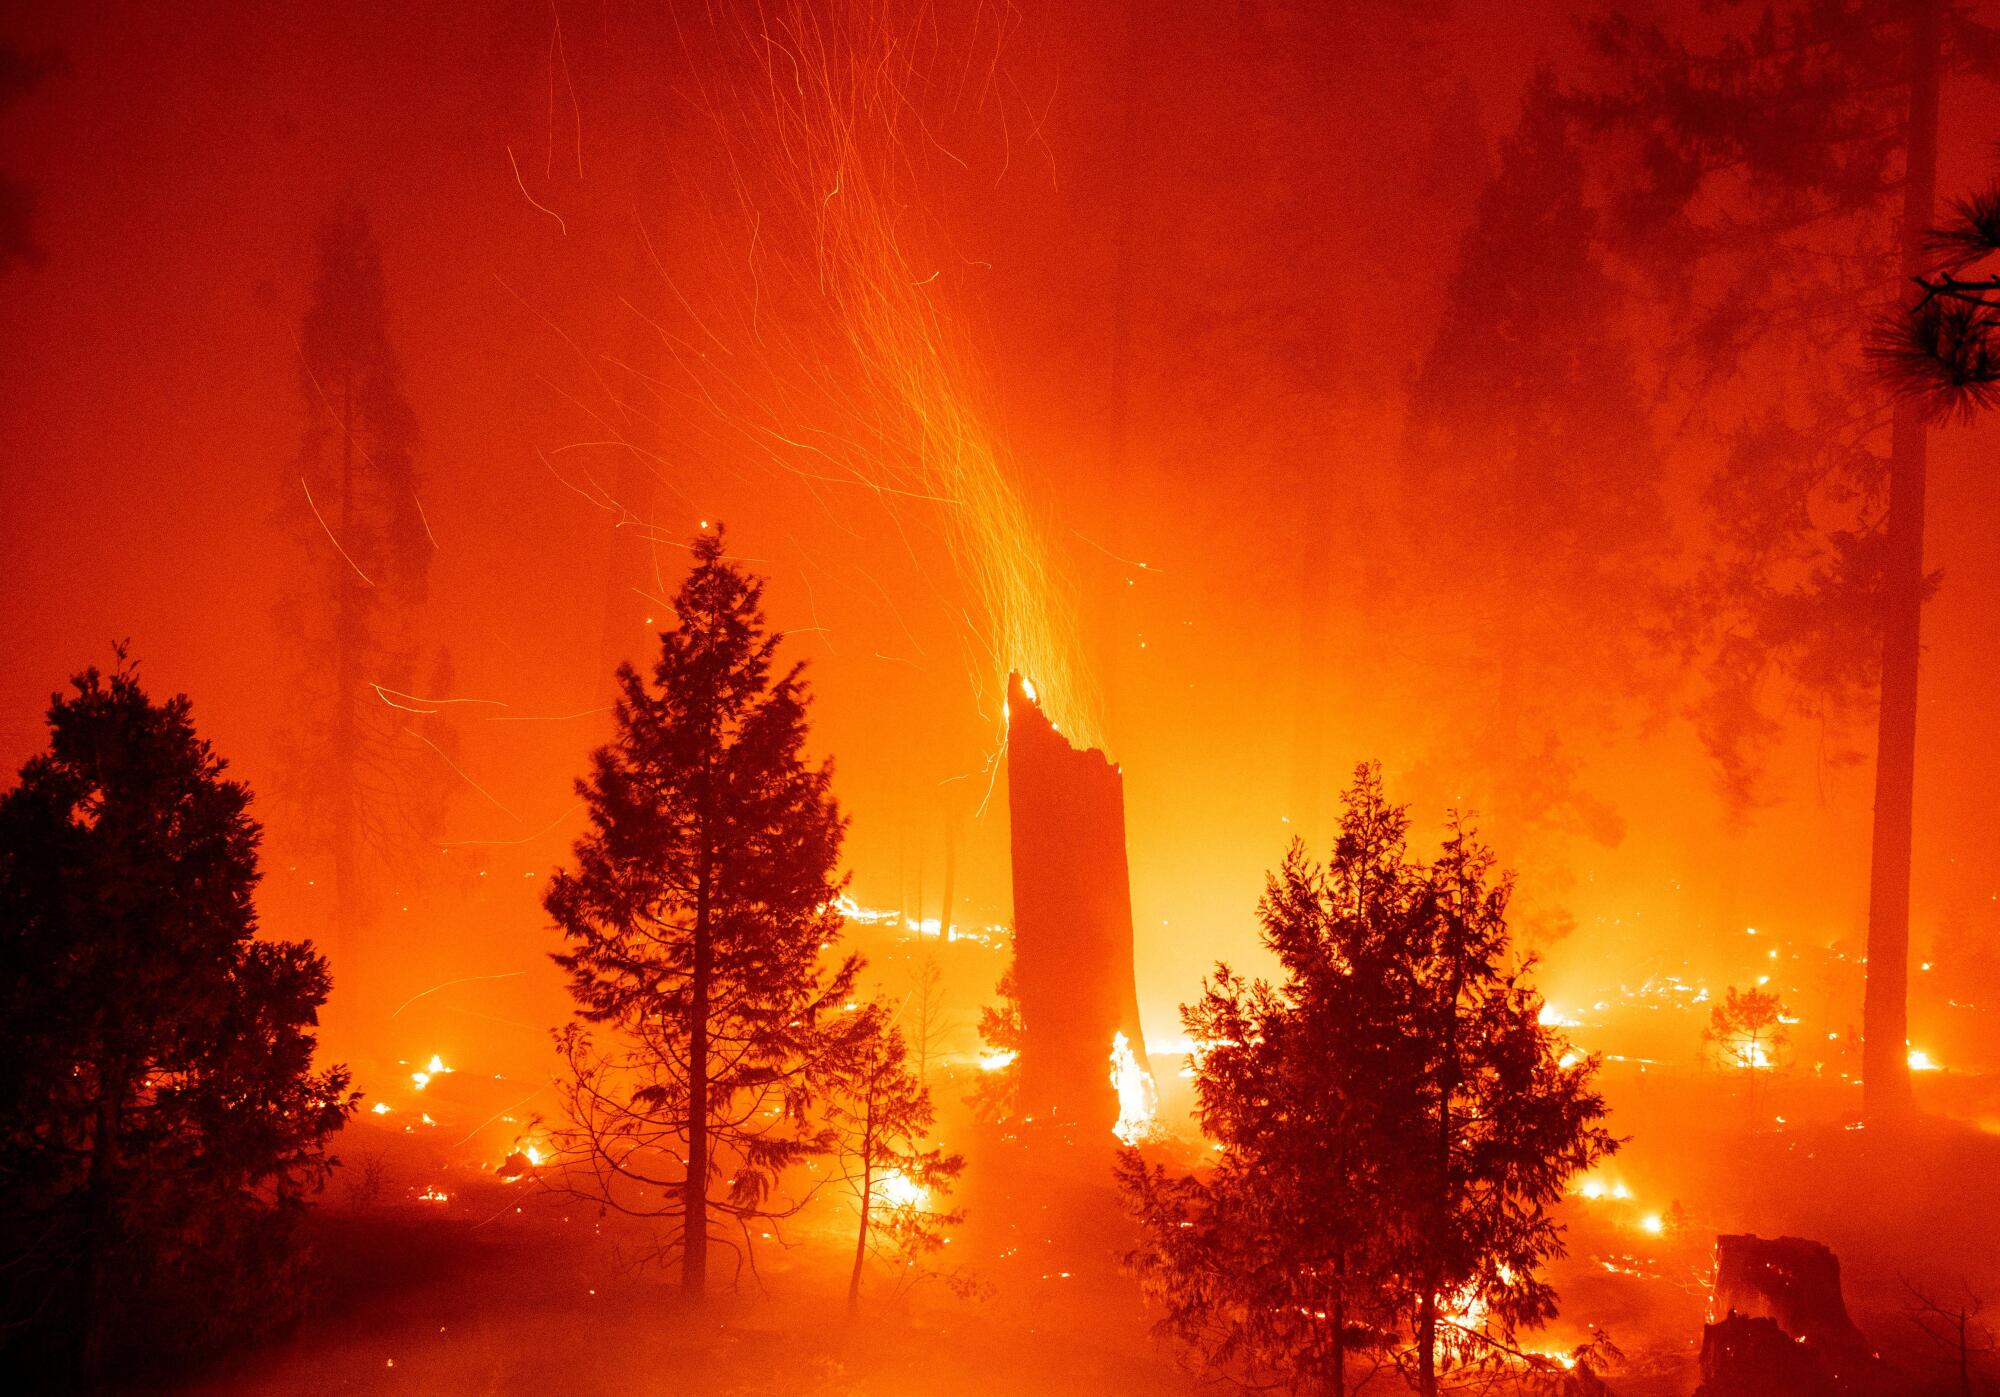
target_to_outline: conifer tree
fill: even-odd
[[[556,872],[543,901],[568,945],[553,958],[567,973],[578,1017],[558,1034],[567,1120],[556,1132],[569,1186],[606,1206],[666,1222],[664,1254],[679,1257],[683,1294],[698,1298],[707,1286],[709,1243],[719,1240],[747,1260],[751,1219],[789,1216],[804,1199],[780,1195],[787,1171],[835,1142],[813,1110],[819,1093],[868,1036],[872,1019],[852,1002],[859,959],[822,963],[839,938],[840,847],[846,825],[831,790],[831,764],[810,765],[804,755],[809,694],[800,663],[781,671],[761,606],[762,581],[728,559],[720,528],[699,535],[651,676],[620,666],[613,739],[593,755],[590,774],[577,784],[592,826],[576,843],[574,867]]]
[[[416,609],[426,597],[434,545],[419,495],[418,430],[390,334],[386,283],[379,244],[365,212],[343,205],[318,230],[311,304],[299,328],[300,384],[305,421],[300,468],[283,482],[286,517],[307,558],[299,592],[288,604],[285,627],[300,642],[303,707],[292,760],[304,830],[331,865],[336,956],[351,964],[374,874],[400,863],[433,831],[442,813],[436,748],[451,749],[448,733],[424,734],[439,710],[426,700],[448,690],[449,660],[441,651],[425,660],[414,635]]]
[[[1776,1069],[1789,1040],[1787,1010],[1776,991],[1755,986],[1740,990],[1730,985],[1722,1002],[1713,1005],[1701,1039],[1722,1068],[1747,1073],[1750,1101],[1754,1104],[1760,1078]]]
[[[195,732],[186,696],[154,704],[122,657],[112,676],[88,669],[49,708],[50,744],[0,799],[0,1169],[0,1319],[11,1379],[32,1388],[103,1381],[143,1354],[150,1369],[193,1358],[290,1317],[303,1299],[295,1225],[331,1164],[325,1142],[354,1108],[345,1068],[313,1068],[315,1014],[329,992],[326,964],[308,942],[259,939],[254,901],[260,828],[248,813],[250,794]]]
[[[905,1040],[880,1006],[870,1006],[868,1030],[842,1068],[828,1101],[826,1119],[835,1136],[834,1150],[845,1182],[856,1202],[858,1225],[848,1296],[850,1309],[859,1307],[865,1264],[871,1254],[882,1255],[908,1269],[945,1245],[945,1229],[962,1221],[963,1212],[938,1208],[938,1196],[949,1191],[965,1164],[963,1156],[925,1143],[936,1116],[929,1092],[912,1070]]]
[[[1568,1180],[1615,1150],[1618,1142],[1602,1125],[1606,1104],[1591,1084],[1597,1062],[1588,1056],[1564,1065],[1565,1045],[1539,1021],[1541,1000],[1524,978],[1531,963],[1514,960],[1506,919],[1512,879],[1494,876],[1494,854],[1454,815],[1438,859],[1431,865],[1407,954],[1415,993],[1409,1009],[1413,1051],[1422,1059],[1413,1101],[1420,1129],[1398,1180],[1410,1228],[1400,1234],[1402,1304],[1415,1336],[1414,1375],[1424,1397],[1437,1393],[1441,1368],[1516,1359],[1515,1332],[1555,1317],[1557,1296],[1540,1270],[1563,1253],[1560,1227],[1550,1215]]]
[[[980,1063],[981,1075],[972,1093],[965,1099],[978,1119],[993,1125],[1011,1118],[1018,1106],[1020,1090],[1019,1056],[1025,1034],[1014,967],[1011,961],[995,987],[998,1003],[981,1006],[977,1028],[983,1047]]]
[[[1127,1150],[1119,1162],[1119,1181],[1142,1232],[1128,1260],[1164,1313],[1163,1328],[1214,1366],[1252,1383],[1343,1394],[1352,1364],[1399,1360],[1425,1392],[1435,1392],[1440,1366],[1535,1362],[1512,1342],[1516,1327],[1549,1318],[1556,1298],[1539,1270],[1562,1250],[1560,1228],[1547,1216],[1566,1179],[1612,1150],[1589,1058],[1563,1065],[1564,1044],[1539,1023],[1539,1003],[1510,957],[1505,921],[1506,883],[1491,880],[1491,856],[1456,827],[1431,866],[1409,857],[1407,812],[1386,800],[1376,768],[1359,768],[1331,863],[1323,869],[1295,844],[1259,906],[1264,940],[1284,971],[1281,982],[1250,981],[1221,966],[1184,1011],[1203,1131],[1220,1150],[1211,1169],[1179,1177]]]
[[[1417,682],[1439,685],[1437,707],[1454,716],[1437,739],[1437,764],[1483,778],[1480,806],[1515,829],[1542,828],[1614,845],[1623,836],[1623,818],[1578,778],[1582,764],[1646,691],[1643,638],[1630,619],[1657,606],[1655,572],[1667,533],[1660,491],[1664,462],[1651,431],[1633,347],[1622,331],[1628,299],[1601,252],[1583,152],[1551,73],[1534,79],[1458,247],[1438,325],[1412,383],[1399,471],[1412,557],[1407,605],[1436,609]],[[1575,643],[1580,633],[1594,637],[1587,652]]]

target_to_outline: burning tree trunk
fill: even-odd
[[[1015,675],[1009,683],[1009,798],[1015,934],[1015,967],[1023,1026],[1020,1109],[1028,1117],[1050,1117],[1110,1130],[1122,1115],[1110,1068],[1114,1046],[1123,1037],[1129,1071],[1144,1072],[1145,1054],[1137,1006],[1121,773],[1100,751],[1074,749],[1039,709],[1031,683]]]

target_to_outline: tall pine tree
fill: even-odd
[[[300,380],[306,426],[299,472],[283,484],[288,520],[306,555],[302,586],[288,607],[287,629],[300,643],[304,703],[292,767],[309,840],[332,865],[334,954],[351,967],[375,874],[403,862],[433,832],[443,810],[435,749],[449,735],[425,736],[421,728],[438,717],[431,698],[447,683],[448,662],[441,652],[425,662],[414,635],[415,610],[426,596],[433,543],[418,492],[416,419],[404,394],[400,365],[389,335],[386,286],[379,243],[363,210],[343,205],[318,230],[312,301],[299,329]]]
[[[1651,432],[1632,348],[1621,331],[1627,298],[1598,250],[1583,156],[1553,78],[1545,71],[1532,85],[1458,248],[1438,326],[1413,382],[1402,448],[1403,526],[1410,539],[1407,606],[1436,608],[1416,682],[1438,684],[1437,707],[1460,714],[1440,738],[1439,766],[1486,777],[1478,805],[1516,829],[1545,828],[1615,844],[1624,831],[1618,812],[1586,789],[1579,772],[1593,745],[1629,715],[1642,639],[1631,617],[1651,611],[1667,530],[1660,491],[1664,463]]]
[[[803,1201],[779,1193],[788,1169],[833,1145],[832,1133],[812,1115],[816,1096],[867,1040],[874,1020],[853,1003],[858,958],[822,965],[840,932],[838,861],[845,823],[832,793],[830,763],[812,767],[804,757],[809,692],[800,665],[774,670],[778,638],[768,631],[761,605],[762,582],[727,558],[720,528],[699,535],[650,679],[621,665],[612,741],[595,753],[590,774],[577,785],[593,826],[575,845],[575,867],[556,872],[543,901],[569,946],[554,959],[568,973],[578,1019],[558,1033],[567,1119],[557,1132],[571,1186],[607,1206],[665,1221],[686,1296],[703,1294],[713,1240],[748,1254],[751,1219],[787,1215]]]

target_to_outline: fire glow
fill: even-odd
[[[47,1238],[83,1337],[189,1312],[106,1227],[158,1228],[161,1260],[249,1232],[182,1227],[192,1205],[310,1204],[345,1293],[312,1320],[311,1359],[351,1342],[408,1387],[537,1367],[631,1389],[635,1362],[700,1350],[631,1291],[601,1257],[678,1264],[688,1296],[779,1256],[814,1305],[849,1266],[857,1367],[980,1390],[1034,1389],[948,1347],[984,1324],[978,1357],[1014,1352],[1167,1390],[1139,1351],[1159,1313],[1291,1352],[1219,1358],[1279,1390],[1392,1387],[1443,1325],[1596,1380],[1596,1319],[1633,1343],[1642,1387],[1694,1389],[1691,1292],[1712,1235],[1821,1236],[1855,1276],[1942,1287],[1965,1259],[1959,1346],[2000,1291],[1981,1178],[2000,1168],[2000,921],[1989,792],[1998,493],[1980,487],[2000,428],[2000,330],[1977,411],[1951,418],[1872,373],[1900,288],[2000,328],[1999,170],[1983,143],[2000,103],[2000,20],[1967,0],[1560,3],[1497,42],[1483,7],[937,6],[928,0],[507,8],[498,17],[307,2],[252,23],[203,6],[184,32],[42,8],[0,52],[0,271],[18,382],[0,388],[15,683],[0,736],[20,758],[45,684],[107,661],[171,676],[255,823],[231,1018],[166,1012],[193,964],[123,975],[204,918],[135,935],[121,880],[177,895],[207,875],[111,858],[22,888],[90,959],[21,1044],[41,1130],[0,1129],[63,1186],[1,1158],[0,1235]],[[112,831],[109,780],[64,779],[42,847],[65,857]],[[1923,234],[1951,208],[1985,210],[1986,258],[1941,274]],[[252,1146],[316,1142],[226,1190],[217,1138],[286,1109]],[[716,706],[727,674],[799,676],[759,720]],[[1164,1237],[1152,1275],[1102,1245],[1133,1221]],[[1343,805],[1342,770],[1379,771],[1390,805]],[[44,865],[9,843],[0,884]],[[926,1280],[921,1326],[890,1287]],[[814,1360],[788,1336],[750,1363]],[[28,1259],[0,1291],[40,1301]]]
[[[1122,1143],[1131,1146],[1152,1137],[1156,1130],[1157,1090],[1151,1074],[1137,1058],[1126,1035],[1121,1031],[1114,1036],[1110,1054],[1110,1080],[1118,1098],[1119,1114],[1112,1131]]]

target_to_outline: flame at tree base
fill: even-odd
[[[1112,1131],[1123,1144],[1130,1146],[1152,1137],[1156,1133],[1157,1088],[1151,1073],[1138,1059],[1126,1034],[1121,1031],[1115,1034],[1110,1054],[1110,1081],[1117,1095],[1120,1113]]]

